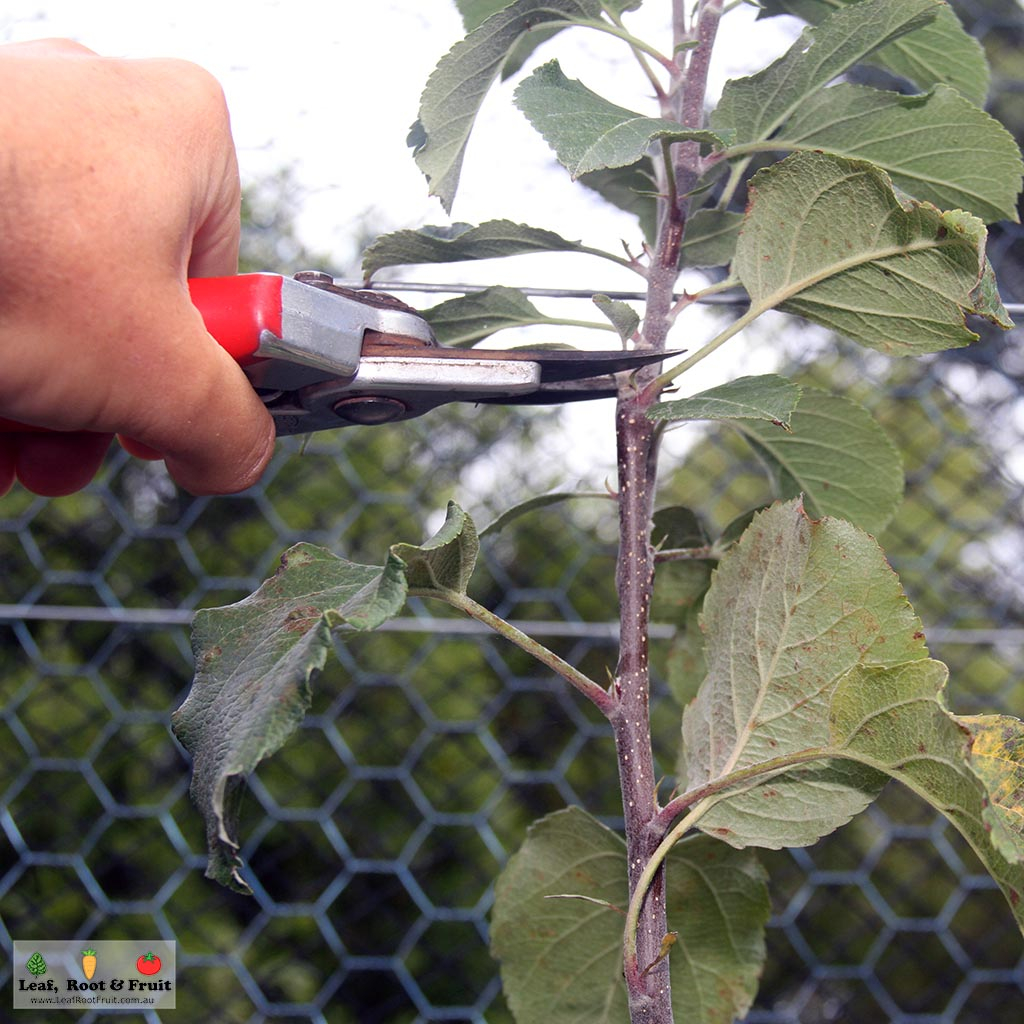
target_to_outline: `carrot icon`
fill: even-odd
[[[82,967],[86,980],[91,980],[96,970],[97,960],[95,950],[89,948],[82,951]]]

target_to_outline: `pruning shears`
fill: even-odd
[[[613,374],[663,359],[664,353],[543,349],[458,349],[439,346],[428,321],[414,309],[387,293],[343,287],[327,274],[311,271],[289,278],[274,274],[247,274],[223,278],[192,279],[190,293],[211,334],[240,363],[274,419],[280,436],[358,424],[373,425],[415,418],[440,405],[455,402],[506,404],[550,404],[615,396],[617,389]]]
[[[343,287],[327,274],[310,270],[288,278],[271,272],[189,280],[190,295],[212,337],[239,363],[275,421],[277,434],[283,436],[353,425],[376,425],[414,418],[446,403],[547,404],[611,397],[618,393],[614,374],[664,359],[667,353],[546,349],[459,349],[440,346],[427,320],[414,309],[387,293]],[[0,430],[36,429],[2,420]]]

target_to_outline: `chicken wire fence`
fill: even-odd
[[[247,1022],[282,1019],[319,1024],[510,1020],[486,941],[494,878],[532,820],[572,802],[621,825],[612,737],[593,709],[522,654],[442,609],[414,602],[407,616],[372,634],[347,637],[314,686],[313,709],[296,737],[253,775],[242,809],[243,854],[255,895],[242,898],[205,879],[205,832],[188,795],[188,763],[169,731],[169,713],[182,701],[192,674],[188,624],[195,609],[238,600],[274,570],[280,551],[298,539],[321,543],[357,561],[379,564],[389,544],[428,536],[450,496],[465,501],[481,523],[516,500],[565,483],[565,462],[581,439],[559,411],[450,408],[401,426],[346,430],[281,445],[263,481],[240,496],[195,499],[176,491],[160,467],[113,453],[96,481],[81,494],[49,502],[17,490],[0,501],[0,923],[7,981],[11,939],[177,939],[177,1020]],[[1002,896],[951,826],[893,784],[866,813],[811,848],[765,854],[773,898],[765,976],[750,1021],[756,1024],[820,1024],[869,1020],[939,1024],[1024,1020],[1024,969],[1020,937]],[[783,370],[868,404],[904,453],[908,496],[881,541],[926,627],[932,654],[951,665],[950,703],[959,713],[1024,712],[1024,347],[1024,332],[988,333],[971,349],[905,364],[884,360],[791,327]],[[612,505],[597,501],[536,510],[484,544],[473,594],[597,679],[615,662]],[[664,466],[661,505],[684,501],[718,526],[772,496],[762,469],[727,430],[710,430]],[[1012,4],[962,4],[988,46],[1020,48],[1021,12]],[[991,251],[1007,298],[1024,302],[1024,232],[1011,226],[994,235]],[[678,741],[679,712],[659,677],[652,704],[657,757],[670,775]],[[1020,124],[1021,80],[996,65],[1002,116]],[[112,1014],[21,1013],[19,1019],[100,1021]],[[654,662],[663,675],[669,625],[655,625]],[[115,1018],[160,1021],[154,1011]],[[599,426],[612,439],[608,410]]]

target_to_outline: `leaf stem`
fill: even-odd
[[[674,798],[659,812],[656,827],[667,829],[675,818],[696,804],[759,778],[802,764],[836,756],[837,750],[824,747],[809,748],[754,764],[731,772]],[[681,835],[677,827],[671,832]]]
[[[652,87],[659,104],[663,104],[667,100],[667,95],[662,85],[645,59],[644,52],[635,47],[630,47],[645,76]],[[621,29],[626,30],[620,14],[608,5],[602,4],[604,12],[614,25]]]
[[[729,172],[729,177],[716,205],[716,209],[723,210],[727,208],[744,177],[745,172],[750,161],[747,159],[731,165]]]
[[[605,323],[581,320],[562,318],[551,318],[543,321],[543,324],[557,326],[570,326],[605,331],[617,332],[615,327],[609,323]]]
[[[669,384],[686,371],[707,357],[751,323],[764,312],[766,307],[758,306],[749,309],[745,314],[734,321],[722,332],[683,361],[657,377],[650,387],[659,391]]]
[[[620,25],[596,19],[594,20],[577,20],[564,22],[565,26],[577,26],[594,29],[616,37],[628,43],[633,50],[647,54],[673,74],[679,74],[679,67],[673,59],[667,56],[645,41],[633,35]],[[562,24],[558,22],[545,22],[545,27],[549,27]]]
[[[699,302],[712,295],[729,291],[737,287],[739,283],[737,278],[731,276],[726,279],[698,290],[692,293],[686,292],[677,300],[670,313],[673,322],[678,315],[691,304]]]
[[[687,548],[666,549],[657,551],[654,557],[656,564],[677,561],[700,560],[709,560],[715,557],[714,545],[709,544],[697,547]]]
[[[635,272],[642,277],[646,277],[646,268],[635,258],[626,258],[599,248],[581,245],[575,251],[599,257]]]
[[[603,713],[609,718],[618,703],[605,689],[543,645],[465,594],[455,590],[425,589],[410,589],[410,595],[439,599],[485,625],[555,672],[591,701]]]
[[[632,892],[624,927],[624,959],[626,964],[639,963],[637,938],[640,913],[650,888],[656,876],[660,872],[665,858],[677,841],[703,814],[706,809],[698,805],[661,842],[644,865],[636,886]]]

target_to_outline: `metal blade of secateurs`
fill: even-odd
[[[576,358],[559,361],[551,370],[541,359],[534,360],[542,365],[542,378],[537,390],[528,393],[493,398],[483,397],[476,400],[483,403],[515,405],[558,404],[618,397],[619,387],[615,374],[678,355],[679,351],[655,354],[649,353],[615,353],[611,352],[583,353],[587,359],[585,366],[594,376],[580,377],[581,367],[578,352],[564,351],[557,354]],[[608,372],[599,372],[603,368],[611,366]]]
[[[549,384],[559,382],[580,381],[586,378],[594,378],[635,369],[679,355],[679,350],[655,353],[648,351],[619,351],[539,350],[519,349],[514,351],[525,354],[541,366],[541,384]]]
[[[615,398],[618,393],[618,388],[614,375],[604,375],[580,380],[557,381],[541,384],[537,390],[524,394],[499,397],[486,397],[474,399],[479,404],[526,405],[537,405],[560,404],[610,398]]]
[[[456,348],[410,344],[408,339],[375,335],[364,340],[362,355],[383,357],[391,360],[444,359],[453,362],[483,360],[533,362],[541,366],[541,384],[585,379],[631,370],[681,354],[680,350],[657,353],[646,351],[591,351],[572,349],[521,348],[513,349]]]

